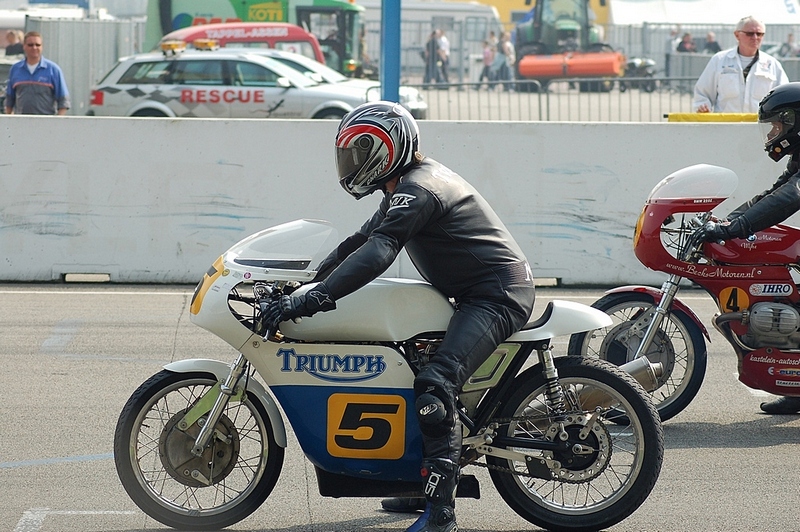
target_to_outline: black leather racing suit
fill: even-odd
[[[791,157],[784,172],[778,179],[771,188],[757,195],[737,208],[728,215],[729,224],[727,230],[731,237],[745,238],[757,232],[784,221],[800,209],[800,162],[796,151]]]
[[[323,280],[334,301],[360,288],[383,273],[393,262],[403,247],[422,276],[446,296],[454,298],[457,307],[441,345],[428,365],[415,377],[415,395],[432,394],[445,405],[445,419],[431,426],[421,422],[425,458],[446,458],[458,463],[461,447],[461,429],[456,410],[456,397],[459,389],[500,343],[523,326],[530,316],[534,301],[534,288],[531,272],[523,252],[485,199],[461,177],[434,160],[426,158],[402,175],[393,193],[386,193],[376,213],[354,234],[341,243],[319,266],[315,281]]]

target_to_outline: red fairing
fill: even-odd
[[[765,391],[777,395],[800,396],[800,353],[787,353],[771,348],[762,348],[744,356],[738,380],[749,387]]]

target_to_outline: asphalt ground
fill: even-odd
[[[202,356],[230,362],[236,353],[219,339],[191,324],[187,314],[193,286],[51,285],[0,285],[0,484],[0,532],[61,532],[148,531],[166,528],[140,511],[125,493],[117,477],[112,458],[113,430],[121,408],[135,388],[169,361]],[[611,530],[618,531],[800,531],[796,510],[798,503],[800,416],[770,416],[759,414],[758,405],[765,397],[736,381],[736,355],[712,327],[707,377],[695,401],[683,412],[665,424],[666,453],[663,470],[653,492],[637,512]],[[283,472],[274,492],[257,512],[228,530],[297,532],[402,531],[414,521],[412,516],[381,512],[378,499],[325,499],[318,494],[313,467],[304,457],[291,431]],[[498,495],[484,469],[472,470],[481,482],[481,500],[458,500],[459,528],[465,532],[492,531],[512,532],[538,530],[512,512]],[[553,298],[592,303],[602,290],[539,289],[536,314]],[[714,310],[712,300],[702,292],[685,290],[680,295],[708,325]],[[557,352],[566,353],[566,337],[557,343]]]

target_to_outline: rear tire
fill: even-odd
[[[328,109],[319,112],[314,117],[314,119],[320,119],[341,120],[347,113],[340,109]]]
[[[154,109],[141,109],[130,116],[135,117],[167,117],[167,115],[161,111]]]
[[[664,454],[663,430],[652,402],[638,383],[628,374],[607,362],[579,357],[559,357],[555,359],[561,385],[566,395],[566,429],[570,444],[591,448],[594,452],[574,454],[568,451],[538,451],[520,448],[509,448],[532,458],[519,461],[487,456],[491,478],[501,496],[516,513],[537,526],[550,530],[571,531],[594,531],[608,528],[630,516],[648,497],[659,476]],[[557,437],[544,435],[557,424],[545,396],[547,386],[540,364],[516,377],[513,394],[502,403],[497,416],[500,420],[529,415],[532,420],[507,422],[501,427],[502,435],[536,439]],[[542,465],[533,465],[543,459],[560,464],[542,471]],[[622,415],[631,420],[625,425],[618,425],[618,420],[610,417]],[[518,474],[495,468],[511,469]],[[534,477],[524,474],[535,470]]]

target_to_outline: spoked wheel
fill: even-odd
[[[248,396],[231,399],[217,424],[209,445],[198,457],[191,452],[205,417],[186,414],[218,382],[213,375],[202,373],[175,373],[164,370],[144,382],[133,394],[124,407],[116,427],[114,445],[115,462],[122,484],[134,502],[148,515],[166,525],[180,529],[217,529],[226,527],[247,517],[261,505],[275,486],[283,463],[284,449],[276,444],[268,415],[260,401]]]
[[[520,375],[514,393],[504,402],[498,415],[502,436],[567,442],[560,451],[538,451],[527,448],[507,447],[525,457],[519,460],[495,456],[487,457],[492,480],[502,497],[513,510],[532,523],[549,530],[584,531],[605,529],[627,518],[644,502],[658,478],[663,458],[663,431],[652,401],[630,375],[606,362],[582,357],[560,357],[555,359],[561,385],[565,395],[566,417],[563,427],[556,421],[546,396],[547,386],[539,366]],[[614,416],[628,418],[627,424],[621,426]]]
[[[672,418],[688,406],[700,389],[706,370],[707,356],[706,347],[702,332],[690,317],[678,310],[672,310],[665,318],[645,354],[650,362],[662,364],[663,374],[659,380],[659,387],[651,393],[662,421]],[[634,324],[655,306],[651,297],[639,293],[620,293],[606,295],[592,305],[608,314],[614,322],[611,326],[593,331],[573,335],[570,339],[568,352],[572,355],[595,357],[620,365],[633,360],[644,333],[643,328],[635,328]]]

